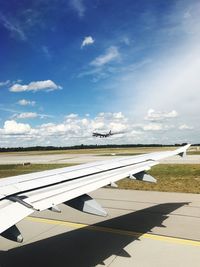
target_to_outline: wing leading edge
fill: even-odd
[[[107,215],[101,206],[85,194],[107,185],[112,185],[117,181],[126,177],[139,180],[151,182],[156,182],[154,178],[145,172],[155,165],[159,164],[159,160],[176,155],[184,156],[190,145],[186,145],[173,151],[156,152],[137,156],[122,157],[105,161],[101,161],[69,167],[34,173],[5,178],[0,180],[0,233],[5,237],[14,236],[13,240],[23,240],[19,238],[19,234],[14,226],[18,222],[35,211],[41,211],[47,209],[54,211],[59,211],[56,205],[63,203],[83,211],[99,215]]]

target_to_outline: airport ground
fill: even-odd
[[[25,163],[40,164],[66,163],[71,164],[78,164],[96,161],[101,160],[106,160],[117,157],[122,156],[138,155],[139,154],[176,149],[175,147],[140,147],[136,148],[110,148],[88,149],[61,150],[47,151],[40,151],[18,152],[0,152],[0,164],[21,164]],[[162,163],[185,164],[200,164],[200,152],[199,147],[191,147],[188,152],[187,157],[183,159],[179,157],[173,157],[163,160]]]
[[[160,148],[158,147],[152,148],[149,147],[145,148],[114,148],[70,150],[62,151],[44,151],[22,152],[0,153],[0,178],[3,177],[11,176],[48,169],[57,168],[76,164],[80,164],[88,162],[111,159],[120,157],[122,155],[128,155],[132,154],[135,155],[148,152],[173,149],[175,148],[164,147]],[[129,179],[122,180],[118,182],[119,187],[125,189],[147,190],[160,191],[181,192],[196,193],[200,193],[200,155],[194,153],[198,152],[198,150],[192,147],[192,151],[188,151],[194,155],[188,155],[185,159],[178,156],[168,158],[164,160],[158,165],[152,168],[151,172],[149,173],[157,179],[157,184],[142,183],[137,181],[134,182]]]
[[[47,211],[36,213],[20,222],[18,226],[24,237],[24,241],[21,245],[0,237],[0,267],[23,266],[75,267],[108,266],[112,267],[125,266],[137,266],[141,267],[152,266],[192,266],[196,267],[200,265],[200,194],[159,192],[127,190],[103,188],[89,194],[96,199],[108,212],[108,217],[100,217],[79,212],[64,205],[60,205],[62,212],[58,213]],[[94,154],[46,154],[34,155],[29,153],[19,154],[6,152],[7,158],[3,152],[0,156],[0,164],[32,162],[31,163],[80,163],[114,157],[117,155],[101,156]],[[191,155],[185,159],[173,158],[164,163],[176,164],[184,161],[184,165],[191,166],[200,162],[198,155]]]
[[[55,213],[48,211],[37,213],[21,221],[18,226],[24,237],[24,243],[18,244],[0,237],[0,259],[1,267],[21,266],[21,267],[32,266],[64,267],[68,266],[76,267],[107,266],[111,267],[126,266],[146,267],[153,266],[181,266],[185,267],[191,266],[195,267],[199,266],[200,258],[200,233],[199,229],[200,221],[200,202],[199,195],[195,194],[165,193],[128,190],[99,189],[91,194],[108,212],[108,217],[102,217],[81,213],[62,204],[60,207],[63,213]]]

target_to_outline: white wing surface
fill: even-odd
[[[190,145],[187,145],[173,151],[168,151],[152,153],[137,156],[121,157],[105,161],[101,161],[69,167],[62,168],[11,177],[0,179],[0,234],[15,241],[22,241],[22,238],[19,238],[20,233],[15,226],[16,223],[37,210],[40,211],[47,209],[54,211],[58,210],[56,205],[63,203],[83,211],[99,215],[106,215],[106,212],[93,200],[86,194],[101,187],[108,185],[112,185],[117,181],[123,178],[127,177],[144,181],[155,182],[156,180],[145,172],[158,163],[161,159],[176,155],[185,155],[186,151]]]

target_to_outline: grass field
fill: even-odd
[[[0,178],[8,177],[11,176],[15,176],[17,175],[30,173],[40,171],[48,170],[52,169],[65,167],[72,166],[72,164],[33,164],[25,166],[24,166],[21,164],[14,164],[10,165],[0,165]]]
[[[119,188],[127,189],[142,190],[160,191],[173,192],[200,193],[200,165],[196,164],[188,164],[184,165],[174,164],[161,164],[152,168],[152,170],[148,172],[157,179],[157,183],[155,184],[143,182],[135,181],[126,178],[118,182]],[[28,173],[45,170],[58,168],[62,167],[71,166],[70,164],[34,164],[26,166],[18,165],[0,165],[0,178]]]
[[[127,189],[144,190],[156,191],[171,192],[199,193],[200,193],[200,165],[196,164],[184,164],[186,165],[178,164],[161,164],[153,167],[148,173],[157,179],[157,184],[136,181],[132,181],[129,179],[124,179],[118,182],[119,188]]]

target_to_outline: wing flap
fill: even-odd
[[[137,156],[119,158],[110,160],[86,164],[65,168],[61,168],[53,170],[23,175],[9,178],[5,178],[0,181],[0,234],[25,217],[31,214],[34,210],[44,210],[55,206],[58,204],[68,201],[77,197],[88,193],[106,185],[112,184],[121,179],[150,169],[154,165],[159,164],[158,160],[175,155],[184,154],[189,146],[189,144],[174,151],[169,151],[153,153]],[[13,200],[22,199],[19,201],[13,201]],[[9,196],[13,199],[8,200]]]
[[[103,173],[91,175],[86,177],[77,179],[70,181],[65,182],[61,184],[51,186],[41,189],[35,190],[26,194],[26,200],[37,210],[44,210],[50,208],[51,206],[59,204],[79,196],[88,193],[97,189],[115,182],[126,177],[129,177],[130,173],[133,174],[147,170],[149,170],[153,163],[154,162],[150,162],[146,163],[137,164],[133,169],[133,166],[123,167],[125,168],[110,171]]]
[[[4,232],[6,230],[12,226],[14,225],[25,217],[33,213],[33,210],[24,206],[19,203],[10,201],[10,200],[5,199],[1,201],[0,202],[0,233]]]
[[[147,154],[136,156],[124,157],[105,161],[101,161],[87,164],[82,164],[77,166],[61,168],[48,171],[39,172],[1,179],[0,186],[0,199],[13,194],[17,194],[21,192],[36,189],[42,187],[48,186],[53,184],[60,183],[85,176],[115,169],[122,168],[126,166],[134,165],[143,162],[153,161],[157,161],[164,158],[179,154],[180,155],[186,151],[189,146],[189,144],[174,151],[169,151],[159,152]]]

